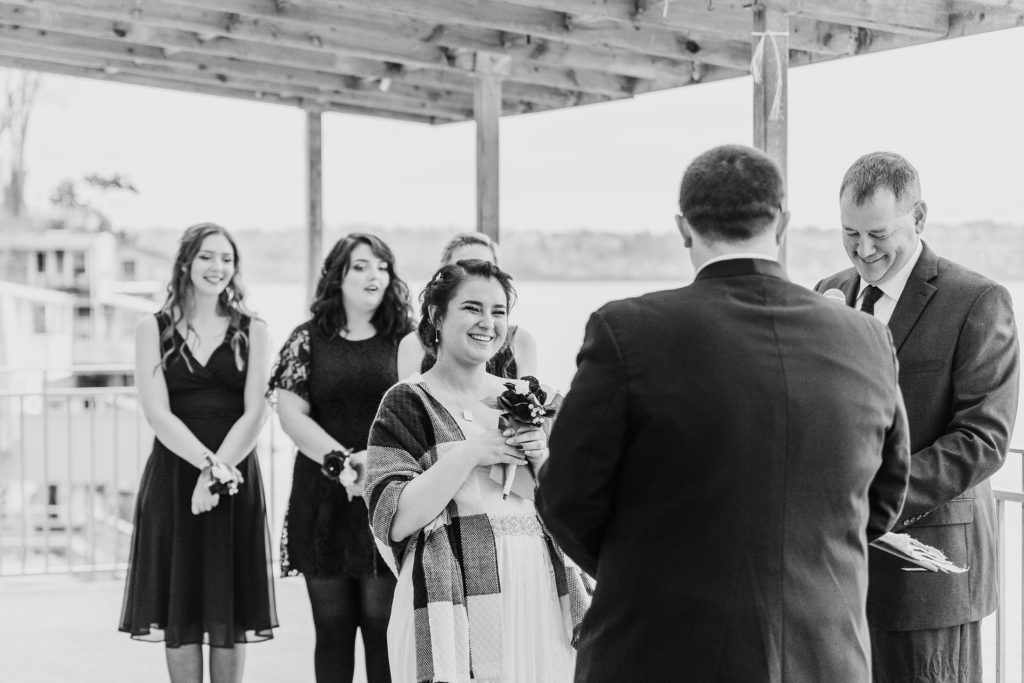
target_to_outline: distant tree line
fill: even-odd
[[[659,280],[686,282],[694,276],[689,256],[678,233],[619,233],[584,230],[571,232],[508,230],[501,239],[502,266],[520,280]],[[941,255],[951,258],[996,280],[1024,280],[1024,225],[981,222],[956,225],[928,225],[923,238]],[[242,269],[248,281],[295,281],[304,279],[305,239],[302,230],[277,230],[235,229],[242,251]],[[358,225],[324,231],[325,250],[346,232],[374,232],[395,250],[400,274],[407,280],[423,281],[436,270],[442,246],[457,229],[433,228],[388,228]],[[849,266],[837,229],[799,228],[789,231],[787,243],[787,266],[792,280],[811,285],[823,276]],[[135,243],[172,254],[181,230],[146,230],[135,235]]]

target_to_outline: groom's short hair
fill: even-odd
[[[741,145],[723,145],[701,153],[686,169],[680,185],[679,204],[681,214],[697,233],[708,240],[733,242],[746,240],[755,237],[770,226],[781,211],[785,193],[783,177],[777,165],[761,151]]]

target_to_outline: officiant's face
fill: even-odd
[[[496,279],[474,277],[467,280],[456,290],[449,303],[441,321],[439,355],[448,355],[460,363],[483,364],[501,349],[507,332],[507,319],[508,303],[505,291]]]
[[[923,202],[904,199],[898,202],[890,189],[881,186],[871,197],[860,204],[855,203],[851,190],[844,193],[841,199],[841,216],[844,246],[851,261],[862,278],[870,284],[881,284],[887,281],[906,264],[916,248],[920,232],[924,229],[925,207]]]

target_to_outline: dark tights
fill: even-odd
[[[387,649],[387,630],[396,580],[391,574],[382,574],[375,577],[352,578],[340,577],[305,577],[311,604],[316,636],[315,656],[314,660],[317,683],[349,682],[353,679],[355,656],[355,637],[357,628],[361,629],[364,646],[368,683],[391,683]]]

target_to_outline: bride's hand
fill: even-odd
[[[505,433],[511,445],[519,450],[531,463],[535,469],[540,467],[550,454],[547,445],[547,435],[541,428],[520,426],[515,428],[506,429]]]
[[[473,458],[477,466],[488,466],[496,464],[513,464],[520,465],[525,464],[526,460],[522,452],[513,445],[507,443],[510,439],[499,430],[495,429],[479,433],[466,440],[463,445],[469,457]]]

